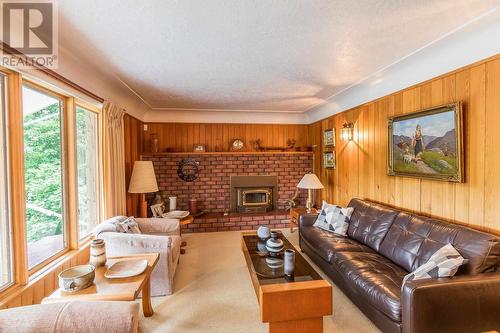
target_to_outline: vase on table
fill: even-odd
[[[279,238],[279,233],[274,231],[270,233],[270,237],[267,241],[266,243],[266,247],[270,255],[274,255],[274,256],[278,255],[283,251],[284,245],[283,241]]]
[[[267,240],[270,236],[270,232],[271,234],[269,227],[265,226],[266,225],[261,225],[257,230],[257,236],[262,240]]]
[[[100,239],[96,239],[91,241],[90,246],[90,255],[89,264],[95,267],[105,266],[107,258],[106,257],[105,243],[104,240]]]

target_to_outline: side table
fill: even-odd
[[[295,208],[291,208],[290,211],[290,232],[293,233],[294,231],[294,225],[298,227],[299,227],[299,220],[301,215],[303,215],[307,214],[307,208],[303,207],[297,207]],[[317,214],[317,211],[314,207],[312,210],[312,214]]]
[[[66,292],[58,289],[49,296],[43,299],[42,303],[64,302],[76,300],[99,301],[133,301],[138,298],[140,292],[142,291],[142,304],[145,317],[151,317],[154,313],[151,302],[150,281],[151,274],[159,259],[159,253],[148,253],[144,254],[138,254],[116,257],[109,257],[105,266],[95,268],[95,277],[93,285],[85,289],[74,292]],[[144,272],[139,275],[131,277],[114,279],[109,279],[104,276],[108,268],[115,262],[120,261],[136,260],[145,258],[148,262],[148,266]]]
[[[182,226],[184,225],[188,225],[194,221],[194,217],[192,215],[188,215],[188,216],[180,220],[180,226],[181,226],[179,231],[180,233],[181,238],[182,236]],[[187,244],[187,242],[186,241],[182,241],[181,245],[181,255],[186,253],[186,249],[182,249],[183,246],[184,248]]]

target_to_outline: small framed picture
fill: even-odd
[[[324,152],[323,161],[324,168],[332,169],[336,169],[336,160],[335,151],[331,151],[327,152]]]
[[[193,151],[196,152],[205,152],[206,150],[206,149],[205,145],[201,144],[197,144],[193,146]]]
[[[324,146],[329,147],[335,147],[335,128],[330,128],[332,129],[326,129],[323,134],[323,140]]]

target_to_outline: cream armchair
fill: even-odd
[[[175,219],[153,218],[135,218],[141,232],[140,234],[117,232],[116,223],[124,221],[128,217],[118,216],[105,221],[94,229],[94,233],[95,237],[105,240],[106,256],[119,256],[142,253],[160,253],[159,261],[152,274],[151,281],[151,292],[152,296],[160,296],[173,294],[173,281],[177,266],[180,254],[181,242],[179,220]]]

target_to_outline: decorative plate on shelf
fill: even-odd
[[[142,274],[146,269],[148,265],[148,261],[144,259],[139,259],[137,260],[124,260],[116,262],[108,268],[104,275],[105,277],[110,279],[117,278],[124,278],[136,276]]]
[[[163,218],[178,219],[182,219],[186,217],[190,214],[189,211],[184,211],[177,210],[173,211],[163,214]]]
[[[243,140],[239,139],[234,139],[231,144],[231,150],[234,151],[239,151],[243,150],[244,146],[244,144]]]

